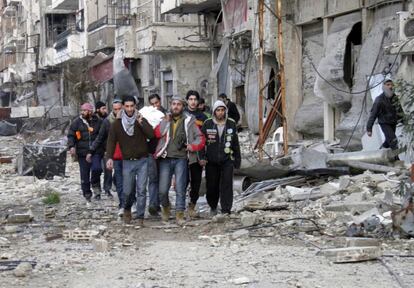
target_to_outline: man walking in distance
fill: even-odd
[[[212,216],[216,215],[218,202],[220,199],[221,211],[224,214],[231,214],[233,199],[233,168],[240,169],[241,157],[239,143],[235,121],[227,117],[227,108],[223,101],[217,100],[213,106],[213,116],[205,122],[202,128],[203,133],[206,138],[205,159],[201,161],[201,165],[206,165],[207,201],[211,209]]]
[[[184,216],[188,170],[188,163],[191,164],[197,162],[197,157],[196,152],[202,150],[205,144],[205,138],[195,123],[196,119],[192,116],[184,113],[184,101],[178,95],[171,98],[171,115],[162,120],[155,130],[155,135],[159,140],[155,154],[155,159],[160,158],[159,185],[159,190],[162,209],[162,221],[168,222],[170,214],[170,206],[168,193],[171,183],[172,175],[175,175],[176,183],[176,220],[179,225],[184,224]]]
[[[227,113],[228,117],[232,119],[238,124],[238,123],[240,119],[240,115],[237,108],[236,104],[231,101],[227,96],[226,94],[222,93],[218,96],[218,100],[220,100],[225,103],[225,104],[227,108]]]
[[[104,175],[103,187],[106,195],[110,198],[112,199],[113,197],[110,191],[112,186],[112,171],[105,169],[105,163],[106,163],[105,159],[102,159],[102,164]],[[101,101],[97,101],[95,105],[95,115],[103,121],[103,125],[105,125],[105,119],[107,119],[108,115],[108,113],[107,108],[105,103]],[[106,146],[106,137],[102,143],[100,140],[100,144],[102,148],[104,150],[106,149],[105,144]],[[95,149],[100,146],[96,146],[92,148],[96,148]],[[98,139],[99,138],[99,134],[97,138]],[[107,134],[106,132],[106,136],[107,138]],[[103,128],[106,129],[108,128]]]
[[[154,216],[158,216],[160,211],[159,182],[159,176],[158,178],[159,170],[159,160],[154,159],[154,155],[158,141],[155,137],[148,142],[149,151],[150,153],[148,157],[148,184],[149,204],[148,211],[150,215]],[[151,106],[164,114],[168,111],[161,105],[161,100],[159,94],[151,94],[148,98],[149,103]]]
[[[188,206],[188,216],[191,218],[195,218],[197,213],[196,212],[196,204],[199,198],[199,192],[202,179],[202,175],[203,167],[199,163],[199,157],[197,152],[197,160],[192,163],[189,163],[189,171],[190,195],[190,202]],[[196,124],[200,130],[202,126],[207,117],[202,111],[198,109],[199,99],[200,101],[200,96],[198,92],[193,90],[191,90],[186,93],[187,107],[186,112],[191,115],[196,119]]]
[[[398,141],[395,133],[398,122],[402,120],[403,116],[403,110],[399,102],[398,97],[394,94],[393,87],[393,81],[390,79],[386,79],[383,84],[383,93],[376,98],[372,107],[370,115],[367,124],[367,134],[370,138],[372,135],[372,128],[376,119],[378,118],[378,122],[383,132],[385,137],[385,141],[382,145],[383,148],[390,148],[394,150],[398,149]]]
[[[109,134],[110,126],[115,122],[117,115],[122,109],[122,101],[119,99],[114,99],[112,103],[112,109],[111,113],[107,116],[103,122],[98,135],[94,142],[92,143],[91,148],[92,152],[102,147],[106,150],[108,134]],[[119,144],[117,143],[113,158],[114,170],[114,176],[113,176],[118,196],[119,202],[119,207],[120,211],[118,213],[119,217],[123,215],[123,197],[122,186],[123,182],[122,177],[122,154],[119,147]],[[107,196],[112,197],[109,191],[110,187],[106,187],[105,190],[108,189]],[[112,174],[112,170],[105,169],[107,173]],[[109,183],[104,182],[104,186]]]
[[[92,152],[91,149],[91,145],[98,135],[102,121],[95,115],[93,115],[93,105],[89,103],[84,103],[81,107],[81,115],[74,120],[69,128],[68,137],[68,147],[71,155],[74,156],[76,155],[78,159],[80,169],[81,187],[83,194],[88,203],[91,201],[92,194],[91,187],[95,195],[95,199],[99,200],[101,192],[100,183],[100,176],[102,172],[101,161],[104,152],[103,149],[98,149]]]
[[[130,223],[132,218],[131,209],[134,199],[136,193],[137,209],[137,213],[139,225],[143,225],[144,216],[145,212],[146,200],[145,188],[147,183],[147,169],[148,149],[147,140],[154,137],[153,129],[147,121],[140,115],[136,109],[136,99],[132,96],[128,96],[123,99],[123,108],[110,128],[107,144],[107,169],[113,169],[113,159],[117,142],[119,144],[123,159],[123,189],[125,200],[124,207],[124,213],[123,217],[125,223]]]

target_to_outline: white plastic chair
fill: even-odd
[[[272,140],[269,142],[265,143],[265,151],[269,151],[270,152],[272,157],[279,155],[280,151],[280,147],[283,143],[283,127],[280,127],[276,129],[277,130],[273,133]]]

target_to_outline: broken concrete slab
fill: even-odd
[[[31,222],[33,219],[33,215],[29,214],[31,213],[27,213],[25,214],[20,214],[8,215],[7,219],[7,223],[12,223],[16,224],[25,223]]]
[[[382,256],[382,251],[380,247],[376,246],[372,246],[368,247],[352,247],[340,248],[321,250],[318,254],[322,255],[326,257],[335,263],[343,263],[360,262],[365,261],[374,260]]]
[[[354,237],[350,238],[346,238],[346,247],[363,247],[380,246],[381,244],[380,240],[379,240],[375,238],[361,238]]]
[[[391,182],[387,181],[380,183],[377,186],[377,190],[380,192],[385,192],[389,191],[393,192],[397,190],[398,189],[400,184],[398,183]]]
[[[369,210],[374,208],[377,206],[376,202],[371,201],[361,202],[352,202],[338,201],[328,204],[325,208],[326,211],[337,212],[355,212],[362,213]]]
[[[242,225],[243,226],[245,227],[252,226],[258,223],[259,217],[258,215],[253,213],[247,212],[243,212],[242,211],[240,220]]]
[[[240,238],[249,236],[249,231],[246,229],[242,229],[238,230],[234,232],[230,235],[231,240],[235,240]]]
[[[319,190],[315,189],[308,188],[310,189],[299,188],[291,186],[286,186],[286,189],[289,194],[289,197],[290,201],[297,202],[297,201],[314,200],[327,196],[328,194],[323,193]]]

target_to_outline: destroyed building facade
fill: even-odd
[[[242,125],[257,133],[259,129],[259,82],[258,0],[206,0],[202,1],[180,0],[149,1],[145,0],[5,0],[0,3],[1,48],[0,59],[0,79],[1,107],[11,107],[10,118],[40,117],[50,109],[49,117],[75,114],[78,102],[97,99],[107,101],[114,97],[114,51],[120,52],[137,85],[139,98],[146,99],[150,93],[160,93],[164,107],[168,105],[168,98],[176,94],[184,96],[188,89],[197,90],[210,106],[220,93],[226,93],[239,107],[243,115]],[[343,144],[354,134],[349,146],[359,148],[372,99],[367,99],[367,81],[374,83],[374,76],[389,72],[393,78],[401,78],[411,82],[413,44],[407,44],[411,39],[410,20],[413,16],[410,12],[397,14],[401,11],[413,11],[413,1],[360,0],[344,1],[314,0],[285,0],[280,2],[282,7],[283,46],[285,53],[286,97],[286,113],[289,140],[320,138],[327,140],[340,139]],[[267,117],[275,100],[279,83],[277,21],[275,14],[277,1],[266,0],[264,14],[264,91],[263,118]],[[278,119],[276,125],[282,125]]]

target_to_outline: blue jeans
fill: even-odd
[[[170,158],[160,159],[159,182],[159,193],[162,207],[169,207],[169,198],[168,194],[171,183],[172,176],[175,175],[176,187],[176,211],[185,211],[186,190],[188,173],[188,164],[187,159]]]
[[[113,162],[114,174],[113,176],[119,200],[119,208],[120,208],[124,207],[124,203],[123,186],[123,169],[122,160],[114,160]]]
[[[152,155],[148,156],[148,186],[149,202],[149,206],[151,207],[158,208],[158,210],[160,205],[159,190],[158,169],[157,160],[154,159]]]
[[[104,178],[103,183],[104,191],[109,193],[112,187],[112,170],[109,170],[105,168],[106,163],[107,159],[102,159],[102,165],[104,173]]]
[[[145,188],[147,184],[147,175],[148,177],[147,168],[147,157],[143,157],[138,160],[123,160],[123,171],[122,169],[123,177],[123,188],[125,203],[123,208],[126,210],[130,210],[133,204],[135,197],[137,204],[137,214],[138,218],[144,218],[146,203],[146,192]]]

